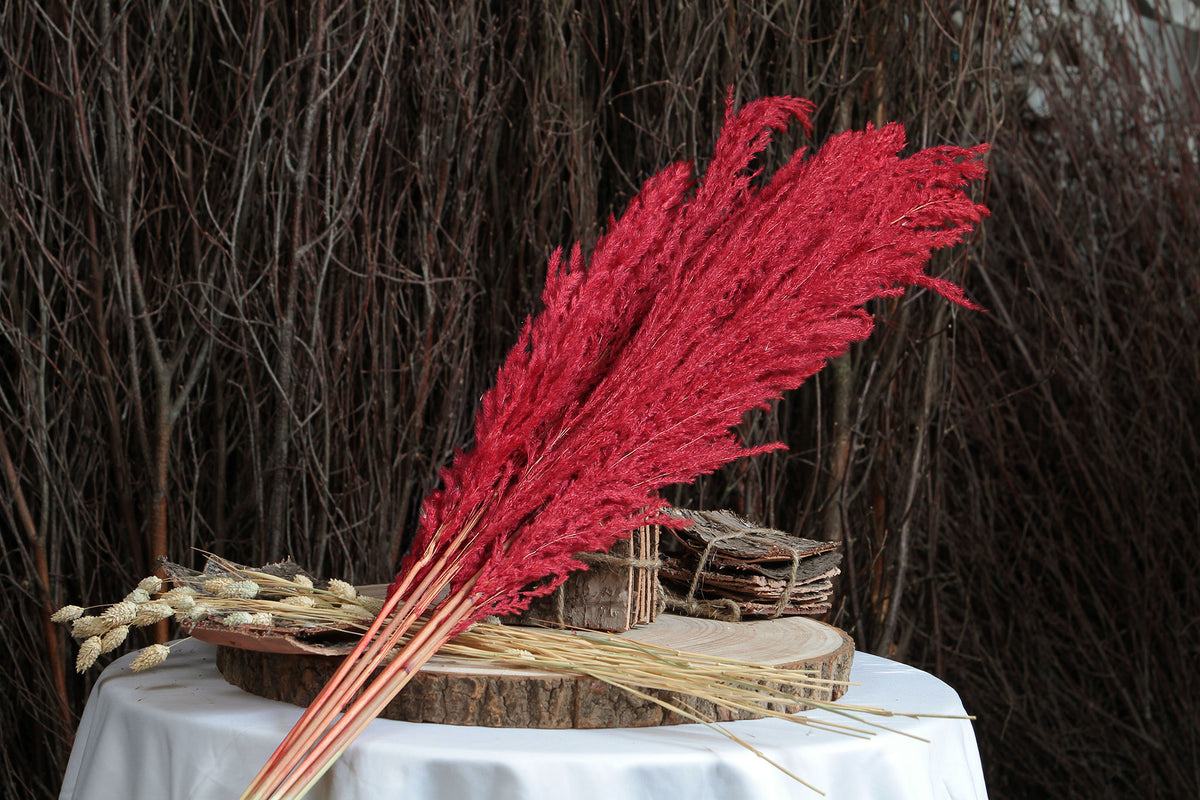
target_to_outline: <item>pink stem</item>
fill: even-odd
[[[242,796],[242,800],[261,800],[276,789],[318,741],[329,735],[326,731],[336,715],[341,711],[379,665],[458,571],[462,554],[484,512],[484,508],[478,508],[448,542],[440,543],[444,529],[438,532],[423,556],[408,570],[366,633],[255,777]],[[385,628],[384,623],[402,601],[404,605],[401,613],[392,615]],[[416,588],[411,588],[419,575],[420,580]]]
[[[276,750],[243,795],[243,799],[260,798],[300,761],[337,715],[440,592],[453,576],[453,571],[448,574],[439,574],[435,571],[426,575],[400,613],[392,616],[386,628],[380,634],[379,629],[390,611],[396,607],[403,595],[399,590],[386,602],[383,610],[351,654],[346,657],[337,671]]]
[[[416,673],[450,638],[458,622],[467,617],[475,605],[470,595],[474,581],[440,606],[426,624],[412,638],[371,684],[283,781],[273,796],[285,800],[297,800],[311,788],[354,740],[383,710]]]

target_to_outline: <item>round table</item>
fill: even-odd
[[[820,797],[749,750],[702,725],[600,730],[497,729],[375,720],[308,795],[312,800],[406,798],[413,800],[723,800]],[[111,663],[96,683],[81,720],[60,797],[67,799],[231,800],[238,797],[301,713],[298,707],[257,697],[227,684],[215,668],[216,646],[190,640],[175,645],[166,663],[140,674],[127,670],[133,653]],[[863,737],[832,733],[774,718],[727,723],[728,731],[832,798],[985,798],[986,791],[971,722],[940,717],[863,717],[864,725],[827,711],[806,712],[811,719],[865,728],[874,722],[892,728]],[[953,689],[927,673],[865,653],[856,653],[851,678],[855,684],[840,702],[929,715],[964,715],[962,704]]]

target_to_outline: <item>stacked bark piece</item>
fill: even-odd
[[[688,527],[671,531],[681,546],[674,555],[664,558],[658,576],[669,591],[668,607],[681,613],[737,619],[801,615],[816,616],[829,612],[833,578],[840,573],[838,566],[842,557],[834,543],[798,538],[776,530],[767,529],[727,511],[695,511],[676,508],[671,513],[692,523]]]
[[[658,566],[659,530],[657,526],[646,526],[635,531],[629,539],[619,541],[606,553],[581,553],[575,557],[588,564],[588,570],[575,573],[552,594],[534,600],[529,609],[519,617],[505,620],[519,624],[536,624],[562,628],[577,628],[618,632],[629,630],[640,624],[652,622],[658,616]]]

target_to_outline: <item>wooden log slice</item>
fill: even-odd
[[[404,721],[497,727],[560,728],[596,728],[641,727],[692,722],[652,702],[586,677],[461,661],[436,655],[382,713],[385,718]],[[848,678],[854,650],[852,640],[842,631],[812,619],[798,617],[735,623],[665,615],[653,623],[619,635],[632,640],[687,651],[789,668],[813,670],[824,678],[842,682]],[[305,654],[282,654],[219,646],[217,664],[226,681],[254,694],[303,706],[310,703],[340,663],[337,657]],[[673,704],[686,703],[715,720],[751,719],[759,715],[727,712],[697,698],[658,693]],[[821,700],[835,699],[844,693],[844,685],[819,687],[808,696]],[[802,701],[788,710],[805,708]]]

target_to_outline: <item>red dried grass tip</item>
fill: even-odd
[[[779,445],[745,448],[731,432],[746,412],[797,386],[873,327],[862,305],[874,298],[899,294],[911,283],[973,308],[956,285],[924,273],[933,249],[955,244],[988,212],[962,192],[965,185],[984,176],[983,147],[935,147],[901,159],[906,137],[898,124],[835,136],[812,156],[801,149],[760,188],[751,161],[794,119],[810,132],[810,101],[773,96],[727,111],[725,126],[702,182],[693,181],[691,163],[676,163],[652,178],[598,243],[587,265],[577,244],[565,262],[560,251],[551,256],[541,312],[527,321],[478,412],[473,450],[459,453],[441,477],[445,487],[428,497],[416,542],[400,573],[432,554],[459,565],[455,586],[475,577],[476,616],[516,611],[584,566],[572,556],[581,551],[603,549],[643,523],[665,523],[657,490],[714,470],[735,458]],[[472,534],[456,552],[438,552],[471,521]]]

